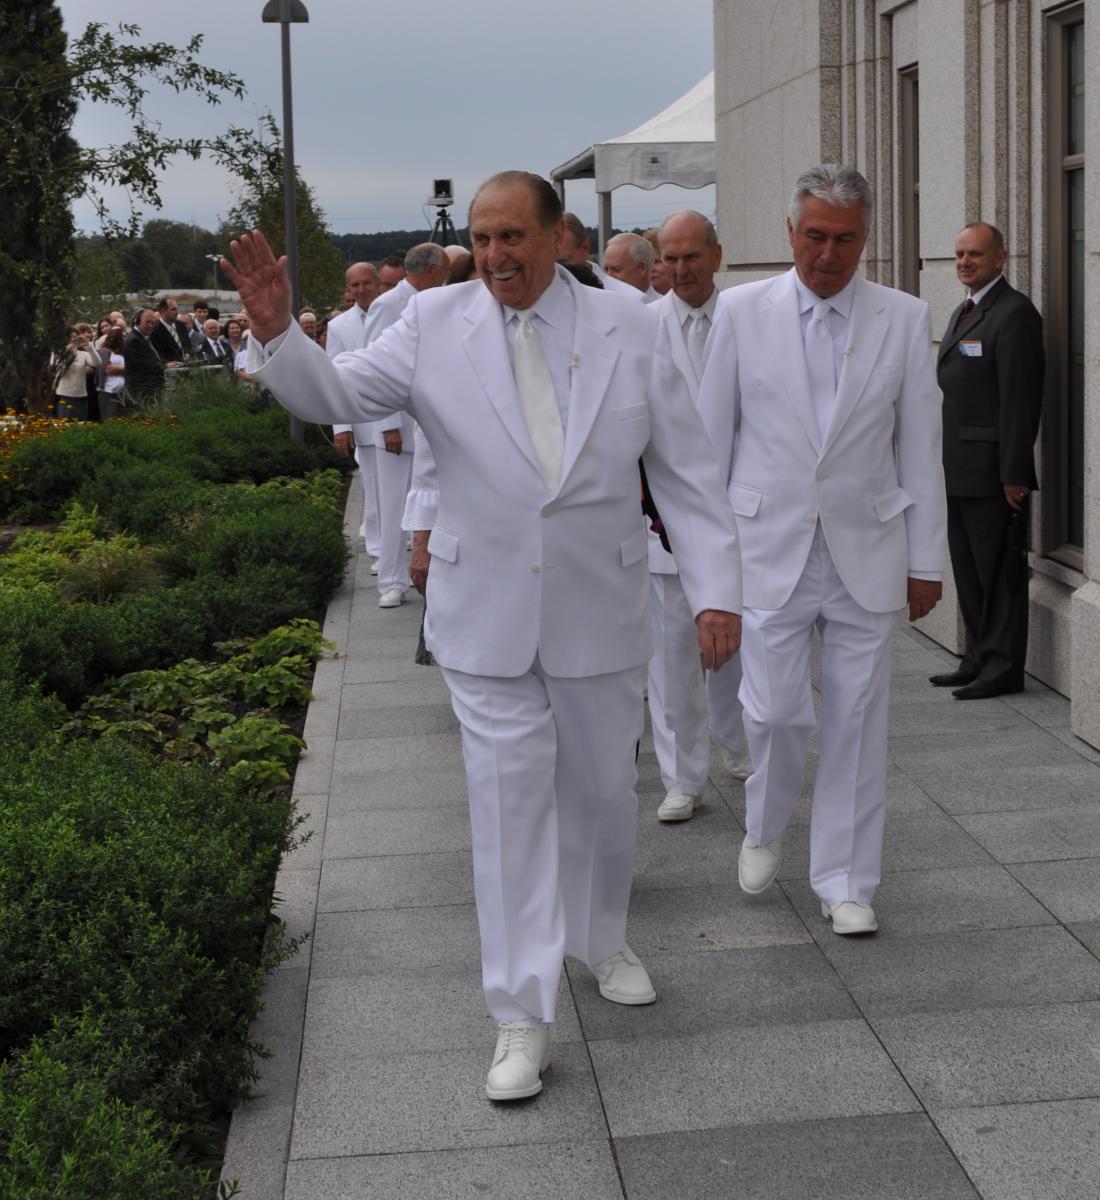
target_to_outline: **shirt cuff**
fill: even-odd
[[[439,494],[437,490],[427,490],[423,491],[410,491],[407,496],[402,521],[402,530],[409,532],[433,528],[436,522]]]
[[[937,582],[942,582],[943,576],[942,572],[919,571],[910,569],[908,572],[908,577],[924,581]]]

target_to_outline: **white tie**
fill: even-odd
[[[694,309],[689,314],[689,321],[687,333],[687,347],[694,366],[697,378],[701,378],[704,352],[709,329],[709,319],[706,313],[698,309]]]
[[[532,322],[533,310],[516,310],[518,322],[514,348],[515,378],[521,407],[548,492],[555,493],[560,482],[564,442],[563,428],[552,379],[539,335]]]
[[[833,340],[829,328],[827,318],[832,306],[829,300],[819,300],[814,306],[813,314],[806,331],[805,340],[805,353],[811,392],[820,439],[824,442],[835,401],[836,387],[835,358]]]

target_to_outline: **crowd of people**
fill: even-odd
[[[472,253],[425,243],[397,261],[348,268],[349,309],[330,321],[323,347],[292,314],[286,269],[260,233],[240,237],[224,266],[252,320],[245,370],[302,419],[334,424],[336,445],[359,459],[366,514],[363,531],[384,609],[400,606],[410,585],[426,593],[424,638],[447,683],[461,731],[468,791],[484,994],[499,1030],[485,1089],[495,1102],[526,1098],[541,1090],[564,955],[588,965],[605,1000],[630,1006],[653,1003],[657,989],[625,939],[637,813],[635,760],[647,683],[654,744],[666,792],[655,817],[670,824],[691,819],[700,804],[714,740],[728,770],[745,781],[746,829],[736,868],[741,889],[758,896],[777,879],[815,725],[821,738],[812,796],[809,878],[824,920],[843,938],[876,932],[885,807],[891,642],[901,619],[923,619],[940,600],[949,536],[969,645],[958,671],[930,679],[968,701],[1023,687],[1020,567],[1003,545],[1032,488],[1042,373],[1041,323],[1032,305],[1002,278],[1007,254],[999,230],[980,222],[964,227],[956,244],[957,273],[969,296],[953,314],[936,363],[927,302],[864,279],[857,270],[874,214],[870,186],[855,169],[822,164],[798,178],[785,219],[793,266],[784,274],[718,291],[722,252],[713,223],[697,212],[674,213],[651,235],[618,234],[593,263],[586,229],[540,176],[508,170],[485,182],[470,207]],[[821,643],[819,723],[810,686],[813,634]]]

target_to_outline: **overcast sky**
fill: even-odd
[[[425,226],[425,202],[434,177],[453,177],[459,226],[476,183],[498,170],[517,167],[545,174],[594,142],[628,132],[664,108],[701,79],[713,65],[711,0],[494,0],[308,0],[309,24],[292,26],[295,156],[335,232],[367,232]],[[255,124],[257,112],[269,109],[282,121],[280,27],[260,23],[263,0],[106,0],[60,0],[69,36],[77,36],[91,19],[138,24],[147,40],[182,43],[195,32],[204,32],[203,63],[238,73],[246,82],[247,98],[211,107],[199,98],[157,88],[147,106],[167,134],[222,130],[229,124]],[[186,161],[165,174],[160,216],[214,228],[232,203],[231,180],[216,165]],[[652,191],[621,187],[613,195],[615,224],[647,226],[683,206],[713,213],[713,187],[690,191],[666,185]],[[79,115],[74,132],[85,145],[105,145],[125,135],[125,127],[114,111],[88,105]],[[589,224],[597,223],[592,181],[567,183],[566,204]],[[90,205],[76,204],[77,227],[92,233],[97,227]]]

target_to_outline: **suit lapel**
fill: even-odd
[[[463,340],[463,348],[488,399],[508,433],[541,478],[541,470],[519,402],[499,305],[485,287],[481,287],[463,315],[470,328]]]
[[[855,407],[863,391],[886,334],[889,323],[885,313],[885,306],[861,278],[856,276],[856,289],[849,321],[849,335],[832,415],[822,448],[822,454],[826,453]]]
[[[586,288],[569,280],[575,301],[573,365],[570,370],[571,388],[568,418],[565,433],[561,481],[564,485],[589,435],[606,393],[620,352],[607,341],[616,323],[602,303],[597,303],[586,292]]]
[[[761,303],[761,313],[767,343],[776,357],[775,368],[776,376],[781,382],[798,420],[815,451],[819,451],[821,442],[811,394],[805,354],[801,352],[804,342],[794,278],[794,268],[778,278],[772,287],[768,288]],[[792,347],[797,347],[799,352],[792,352]]]
[[[678,310],[671,300],[671,292],[659,302],[661,319],[666,323],[667,327],[673,363],[688,384],[689,393],[693,402],[697,402],[699,381],[695,366],[688,349],[683,329],[680,323]]]
[[[956,331],[955,324],[963,305],[957,306],[951,316],[947,332],[942,340],[937,361],[942,361],[948,352],[956,346],[959,341],[975,332],[986,317],[989,310],[1008,285],[1003,277],[990,290],[975,307],[961,326]]]

